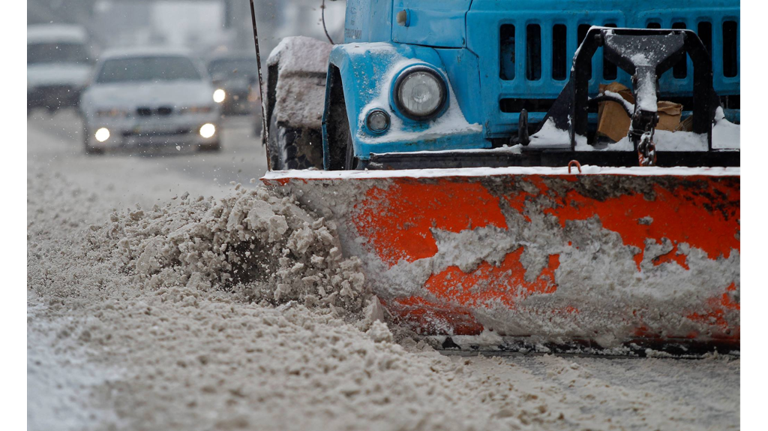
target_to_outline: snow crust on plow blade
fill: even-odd
[[[491,331],[502,337],[530,337],[537,342],[563,344],[588,341],[607,348],[634,342],[681,342],[725,344],[738,349],[740,329],[740,182],[739,168],[604,168],[584,166],[581,174],[569,174],[566,168],[519,168],[349,172],[300,171],[271,172],[261,180],[269,187],[297,198],[305,207],[336,221],[345,255],[360,257],[369,285],[399,322],[425,335],[477,335]]]

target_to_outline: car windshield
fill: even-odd
[[[89,60],[88,51],[84,45],[76,43],[63,43],[52,42],[48,43],[38,43],[28,44],[27,59],[27,64],[60,63],[87,63]]]
[[[97,79],[97,83],[148,82],[187,80],[201,80],[201,75],[191,60],[182,56],[148,56],[110,59],[105,61]]]
[[[228,78],[256,76],[257,70],[256,61],[253,59],[223,59],[221,60],[214,60],[209,65],[209,72],[212,77],[224,77]]]

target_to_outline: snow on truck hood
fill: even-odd
[[[158,105],[191,106],[212,105],[213,88],[206,82],[200,81],[178,81],[176,82],[163,82],[157,83],[143,82],[95,85],[88,89],[86,95],[87,101],[95,106],[113,107],[117,106],[128,107],[143,105]]]
[[[28,65],[27,70],[27,83],[28,87],[44,86],[51,85],[70,85],[76,87],[80,87],[85,86],[89,78],[92,69],[91,65],[81,64],[52,63],[50,64],[44,64]]]

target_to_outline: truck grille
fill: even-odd
[[[506,81],[516,80],[515,61],[524,60],[525,80],[530,81],[538,81],[543,78],[558,81],[566,81],[572,55],[569,55],[567,48],[570,29],[564,24],[553,24],[550,29],[546,24],[531,23],[522,28],[509,24],[500,25],[499,44],[500,67],[499,78]],[[713,38],[722,48],[722,58],[713,58],[713,64],[721,63],[722,67],[716,68],[722,77],[731,78],[738,76],[738,22],[734,20],[724,20],[719,28],[713,28],[713,22],[703,18],[696,24],[690,25],[681,19],[665,26],[677,29],[694,29],[712,54]],[[618,78],[618,67],[603,58],[602,73],[602,80],[612,81]],[[689,74],[687,62],[680,62],[673,67],[672,76],[676,79],[687,79]],[[577,40],[577,46],[581,44],[591,24],[579,24],[573,33]],[[662,19],[650,19],[646,24],[646,28],[661,28]],[[616,22],[603,22],[594,24],[609,27],[618,27]],[[525,38],[524,44],[516,44],[516,38]],[[520,46],[524,46],[525,53],[515,52]],[[547,70],[543,70],[544,65],[552,66]],[[552,46],[545,46],[543,41],[547,41]],[[542,32],[547,32],[545,38]]]

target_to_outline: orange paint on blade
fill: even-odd
[[[531,220],[529,216],[525,214],[525,208],[527,200],[532,200],[543,194],[545,194],[548,189],[542,177],[540,176],[532,176],[527,178],[526,177],[526,182],[536,188],[536,193],[531,193],[521,189],[508,195],[503,196],[504,200],[506,201],[510,208],[515,210],[525,217],[526,221],[531,222]]]
[[[682,242],[705,251],[711,259],[730,256],[731,250],[740,250],[740,242],[738,238],[740,214],[739,205],[740,193],[738,184],[722,184],[715,180],[707,179],[705,189],[685,185],[699,180],[681,178],[679,185],[672,190],[665,189],[658,184],[654,185],[655,200],[650,201],[641,193],[621,195],[601,201],[583,196],[574,190],[568,191],[565,197],[560,199],[558,207],[545,210],[548,214],[555,215],[564,228],[568,220],[585,220],[597,215],[604,228],[620,234],[624,244],[638,247],[641,251],[635,258],[639,270],[643,257],[647,237],[661,244],[663,237],[671,240],[676,247]],[[685,267],[683,259],[672,255],[668,257]],[[720,208],[713,208],[713,201],[719,202]],[[649,224],[639,222],[648,217]]]
[[[664,263],[676,262],[680,266],[687,270],[691,269],[687,264],[687,256],[683,254],[680,254],[677,245],[671,250],[671,251],[663,255],[657,257],[653,259],[653,265],[658,266]],[[637,263],[637,256],[642,256],[642,254],[638,254],[635,258]]]
[[[473,229],[490,226],[507,229],[506,221],[499,207],[499,199],[493,196],[480,183],[444,180],[437,180],[427,184],[423,180],[403,178],[393,180],[393,184],[387,188],[373,187],[366,192],[366,198],[357,206],[358,211],[353,220],[357,231],[369,240],[382,260],[391,266],[402,260],[409,262],[434,256],[438,250],[431,229],[437,229],[457,233],[467,229]]]
[[[719,296],[708,299],[707,304],[710,311],[704,312],[696,312],[688,314],[686,317],[692,321],[709,325],[717,325],[722,331],[730,330],[730,336],[734,336],[738,337],[740,326],[734,324],[726,319],[728,312],[740,311],[740,303],[735,301],[729,292],[735,291],[735,283],[733,283],[726,288],[726,292]]]
[[[505,256],[499,267],[487,262],[482,262],[473,272],[465,273],[457,266],[452,266],[437,274],[433,274],[426,282],[425,288],[438,298],[447,302],[452,302],[470,307],[484,306],[494,302],[499,302],[512,309],[516,302],[533,294],[553,294],[557,288],[554,271],[560,266],[559,255],[550,255],[548,264],[533,282],[529,282],[524,279],[526,269],[519,260],[524,250],[522,247]]]
[[[398,298],[388,304],[387,309],[401,321],[414,328],[418,333],[427,334],[477,335],[483,332],[483,326],[475,319],[470,310],[463,307],[442,303],[431,302],[422,297],[412,296],[414,297]]]

